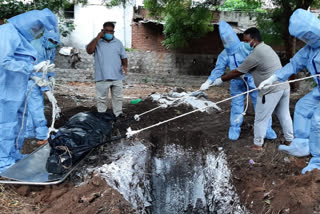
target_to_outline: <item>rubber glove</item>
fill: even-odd
[[[47,80],[46,82],[46,80],[36,76],[31,76],[33,77],[29,77],[40,87],[48,86],[49,84]]]
[[[205,82],[201,85],[200,90],[205,91],[203,90],[207,90],[210,86],[212,82],[211,80],[207,79],[206,82]]]
[[[264,89],[262,88],[266,89],[270,88],[272,84],[278,80],[278,78],[274,75],[271,76],[267,79],[263,81],[262,81],[258,87],[259,90]]]
[[[53,72],[55,65],[56,64],[51,63],[53,64],[48,64],[46,68],[43,69],[46,69],[47,72]]]
[[[222,85],[223,82],[221,78],[219,78],[215,80],[211,85],[212,86],[218,86]]]
[[[50,62],[48,59],[47,61],[43,61],[39,63],[33,67],[35,72],[39,72],[41,70],[45,67],[47,67],[50,63]]]

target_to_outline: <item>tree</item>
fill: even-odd
[[[213,4],[218,5],[219,1],[215,0],[215,1],[210,0],[199,2],[195,2],[191,0],[165,0],[161,1],[157,0],[144,0],[144,4],[146,9],[150,12],[150,16],[160,21],[164,21],[164,31],[165,39],[162,43],[165,47],[170,48],[179,48],[187,46],[189,41],[195,38],[198,38],[213,30],[213,26],[211,23],[213,18],[213,14],[209,7]]]
[[[306,9],[313,5],[320,5],[320,0],[272,0],[272,2],[275,6],[275,8],[269,10],[265,13],[260,14],[258,18],[258,25],[264,38],[266,42],[276,44],[283,44],[285,47],[285,51],[286,59],[288,60],[293,57],[296,51],[296,42],[295,38],[291,36],[288,29],[290,17],[295,10],[299,8]]]
[[[287,64],[296,52],[296,38],[290,35],[288,28],[290,18],[294,11],[299,8],[306,9],[313,5],[318,7],[320,4],[320,0],[272,0],[272,2],[276,7],[273,9],[267,11],[266,13],[262,13],[258,18],[258,25],[260,29],[265,41],[272,44],[280,44],[285,46],[285,60],[284,64]],[[297,82],[291,84],[291,90],[296,91],[299,87],[299,83]],[[291,75],[290,80],[296,79],[296,75]]]
[[[62,10],[69,7],[72,3],[79,3],[86,4],[86,0],[75,0],[71,2],[67,0],[34,0],[30,2],[28,0],[27,2],[19,0],[0,0],[0,19],[4,20],[25,12],[36,9],[41,10],[45,8],[48,8],[55,13],[59,15]],[[74,30],[74,26],[71,24],[64,22],[64,20],[61,15],[61,18],[59,24],[60,32],[62,36],[66,37],[70,32]]]
[[[223,6],[220,6],[220,0],[204,0],[200,1],[184,0],[144,0],[144,7],[149,11],[149,18],[164,22],[164,28],[163,32],[165,36],[165,39],[162,43],[165,47],[173,49],[174,48],[179,48],[187,46],[192,39],[201,37],[213,30],[212,19],[213,21],[213,10],[255,10],[261,6],[260,1],[250,0],[226,0]],[[108,0],[107,6],[124,5],[131,0]]]

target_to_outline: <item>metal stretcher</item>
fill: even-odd
[[[47,143],[16,163],[0,174],[1,178],[0,180],[0,184],[10,184],[33,185],[51,185],[58,184],[64,181],[70,174],[91,152],[90,152],[82,159],[77,163],[72,166],[66,173],[62,174],[53,174],[48,172],[46,168],[46,163],[51,149],[49,143]]]

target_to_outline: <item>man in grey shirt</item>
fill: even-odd
[[[127,59],[126,55],[125,50],[120,40],[116,39],[114,36],[114,24],[111,22],[107,22],[103,24],[103,28],[96,38],[89,43],[86,48],[88,54],[94,53],[95,67],[96,96],[97,102],[97,108],[98,112],[106,112],[107,108],[107,102],[109,90],[110,88],[112,99],[112,106],[113,112],[116,117],[123,117],[124,115],[122,111],[123,89],[123,81],[125,78],[122,69],[123,69],[126,75],[128,71],[127,68]]]
[[[269,119],[272,115],[273,111],[275,111],[283,130],[286,141],[286,144],[290,144],[293,139],[293,127],[289,109],[290,93],[290,88],[289,83],[268,89],[263,89],[259,91],[255,110],[254,133],[254,144],[252,147],[253,150],[262,150],[263,145]],[[252,74],[255,84],[258,85],[263,81],[267,79],[271,76],[278,70],[282,68],[282,66],[279,57],[271,47],[262,42],[259,30],[255,28],[249,28],[244,33],[244,41],[248,49],[253,49],[252,53],[246,58],[240,66],[229,73],[216,80],[212,85],[220,85],[223,81],[227,81],[249,72]]]

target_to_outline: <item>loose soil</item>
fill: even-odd
[[[229,140],[227,136],[229,127],[230,101],[219,105],[224,110],[220,112],[206,113],[197,112],[140,133],[135,137],[147,140],[153,144],[153,150],[160,151],[167,142],[164,138],[172,140],[177,144],[196,150],[200,149],[205,151],[216,150],[221,146],[227,155],[229,167],[233,175],[232,180],[241,201],[251,213],[282,213],[305,214],[320,213],[320,170],[315,170],[305,175],[301,175],[302,168],[306,166],[311,157],[296,158],[277,151],[277,147],[284,142],[280,125],[277,118],[273,118],[273,127],[279,137],[275,140],[266,140],[263,153],[250,150],[253,140],[253,127],[254,115],[251,105],[243,123],[240,139],[236,141]],[[0,186],[0,213],[77,213],[81,214],[88,213],[137,213],[127,201],[115,190],[110,187],[98,175],[88,175],[81,184],[75,171],[63,184],[52,186],[26,186],[6,185]],[[123,135],[129,125],[134,131],[181,114],[192,110],[189,106],[172,107],[157,110],[149,114],[142,116],[139,122],[132,120],[133,116],[151,109],[158,105],[147,98],[135,105],[129,103],[130,98],[144,98],[153,92],[169,92],[169,87],[137,85],[133,87],[127,85],[125,92],[126,101],[124,107],[124,111],[127,115],[126,119],[117,121],[115,128]],[[56,97],[62,110],[61,118],[56,122],[56,128],[62,126],[70,117],[79,112],[86,111],[95,111],[94,94],[94,88],[92,84],[72,83],[57,89]],[[210,100],[217,101],[230,96],[226,87],[211,89],[208,93]],[[38,146],[30,140],[26,140],[24,152],[29,153]],[[292,95],[290,111],[293,112],[295,103],[302,95]],[[50,123],[50,106],[46,104],[45,113]]]

